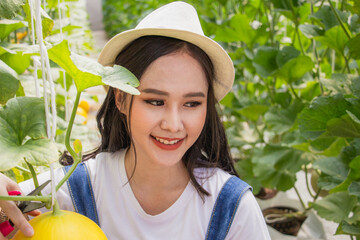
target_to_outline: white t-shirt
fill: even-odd
[[[144,239],[148,240],[175,239],[183,240],[194,239],[205,239],[207,229],[211,213],[218,194],[230,175],[221,169],[196,169],[195,175],[214,173],[210,178],[202,182],[202,186],[211,194],[204,202],[190,181],[182,194],[173,205],[163,212],[157,215],[149,215],[142,208],[135,197],[129,184],[125,170],[124,158],[126,150],[113,153],[99,153],[96,158],[85,161],[89,171],[101,227],[109,240],[131,240]],[[270,238],[262,213],[251,191],[247,191],[242,198],[235,217],[226,239],[265,240]],[[62,209],[74,211],[67,185],[65,184],[57,193],[57,199]],[[25,195],[34,188],[31,180],[19,184]],[[57,183],[64,176],[63,169],[56,169],[55,174]],[[41,183],[49,179],[49,173],[39,174],[39,182]],[[49,194],[50,186],[44,189],[43,194]]]

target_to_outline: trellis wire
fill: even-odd
[[[64,70],[61,70],[61,71],[63,75],[63,81],[65,93],[64,95],[65,101],[64,105],[65,111],[65,120],[68,121],[69,119],[69,111],[67,101],[68,95],[67,91],[66,74]],[[62,42],[63,38],[63,34],[62,27],[63,29],[62,22],[61,0],[58,0],[58,13],[59,17],[60,31],[60,39]]]
[[[56,123],[57,125],[56,119],[57,115],[56,110],[56,104],[55,100],[56,96],[54,83],[52,78],[49,58],[48,53],[43,41],[42,29],[41,14],[40,15],[41,4],[40,0],[36,0],[36,12],[35,10],[36,18],[35,24],[36,26],[36,31],[37,39],[40,49],[41,64],[42,70],[42,74],[44,93],[45,110],[47,127],[47,135],[50,140],[53,141],[55,140],[56,130]],[[56,194],[55,188],[54,167],[52,162],[50,165],[51,178],[52,200],[52,207],[55,202],[55,192]],[[51,106],[52,126],[50,126],[50,113],[49,109],[48,100],[47,81],[49,81],[50,88]],[[29,4],[31,9],[33,4]],[[34,61],[34,65],[36,66],[36,61]],[[35,74],[35,78],[37,79],[37,74]],[[31,14],[34,11],[30,10]],[[46,1],[44,5],[45,8]]]

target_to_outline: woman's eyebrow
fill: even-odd
[[[151,88],[147,88],[142,90],[141,91],[141,92],[146,93],[154,94],[164,96],[169,96],[169,93],[167,92],[156,89]],[[184,94],[183,96],[187,98],[192,97],[205,97],[205,94],[203,92],[199,91],[200,92],[192,92]]]
[[[157,95],[162,95],[167,96],[170,94],[164,91],[159,90],[150,88],[146,88],[146,89],[141,90],[141,92],[148,93],[156,94]]]
[[[205,94],[202,92],[192,92],[185,94],[184,97],[205,97]]]

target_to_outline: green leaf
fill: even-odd
[[[64,33],[68,33],[69,35],[74,31],[72,30],[77,30],[77,31],[82,29],[82,27],[80,26],[70,25],[68,25],[64,27],[63,26],[62,31],[63,35]],[[60,33],[60,29],[55,29],[57,30],[52,30],[51,35],[58,34]]]
[[[51,32],[54,25],[54,21],[46,14],[44,18],[42,20],[42,24],[43,28],[42,29],[43,34],[43,38],[44,40],[47,36],[51,35]]]
[[[41,17],[43,38],[45,38],[50,35],[54,25],[54,21],[51,18],[43,8],[40,8],[40,13]],[[25,21],[27,21],[29,27],[31,28],[31,19],[30,10],[29,1],[26,1],[26,3],[23,7],[23,9],[25,13]],[[34,22],[35,23],[35,19]],[[35,24],[33,25],[35,26]]]
[[[325,87],[334,94],[338,93],[345,94],[350,94],[352,93],[351,82],[350,82],[352,77],[348,74],[334,73],[331,74],[331,79],[322,79],[322,82],[324,86]]]
[[[337,230],[336,229],[336,234],[344,234],[351,235],[355,236],[360,237],[360,223],[356,224],[349,224],[348,222],[344,221],[342,221],[339,226]]]
[[[347,44],[349,40],[341,27],[342,26],[336,26],[326,31],[324,36],[316,37],[315,39],[325,45],[337,51],[340,55],[344,55],[344,51]]]
[[[351,169],[351,171],[349,175],[350,178],[351,176],[351,180],[360,180],[360,155],[358,156],[351,161],[349,165]]]
[[[310,57],[306,56],[299,56],[299,57],[291,59],[287,62],[274,73],[274,75],[282,78],[288,80],[286,81],[291,81],[296,80],[300,78],[306,73],[310,71],[311,71],[314,66],[314,64]]]
[[[4,105],[10,98],[14,97],[19,87],[19,82],[18,77],[16,72],[2,61],[0,59],[0,93],[1,91],[0,98],[0,104]]]
[[[342,181],[347,177],[349,169],[348,168],[342,161],[336,157],[326,157],[328,158],[324,158],[316,160],[313,164],[314,168],[319,170],[323,173],[333,177],[341,180]]]
[[[266,78],[267,77],[274,73],[278,68],[278,67],[276,63],[276,58],[278,54],[279,50],[276,48],[264,46],[263,47],[259,47],[254,57],[253,63],[252,63],[255,68],[257,73],[262,77]]]
[[[287,109],[273,107],[268,111],[266,113],[264,117],[265,117],[265,121],[268,127],[273,131],[278,134],[282,134],[290,130],[293,126],[295,122],[297,115],[302,109],[304,105],[298,101],[294,101],[291,105],[286,108]]]
[[[360,34],[357,34],[356,36],[352,38],[348,41],[347,45],[349,49],[350,56],[355,59],[360,59],[360,43],[359,45],[360,39]]]
[[[300,52],[295,48],[291,46],[285,46],[279,51],[276,57],[276,62],[279,67],[281,67],[290,60],[299,56],[300,54]]]
[[[325,31],[316,25],[308,24],[300,24],[299,27],[300,31],[308,38],[311,39],[315,37],[322,36],[324,35]]]
[[[78,139],[76,139],[73,143],[75,153],[79,154],[80,153],[82,152],[82,142]]]
[[[264,186],[272,188],[277,188],[278,190],[285,191],[293,187],[296,180],[296,173],[300,170],[302,165],[306,163],[309,160],[302,158],[302,152],[298,150],[291,148],[278,145],[266,145],[263,151],[254,156],[252,160],[254,164],[253,170],[256,177],[259,178]]]
[[[294,7],[300,6],[299,5],[298,0],[271,0],[272,4],[273,3],[275,8],[280,9],[287,10],[291,11],[293,8]]]
[[[69,91],[71,86],[72,86],[73,82],[73,80],[70,75],[66,72],[65,73],[66,85],[66,91]],[[63,72],[60,72],[59,78],[55,81],[58,83],[62,86],[63,89],[65,87],[64,84],[64,76]]]
[[[310,81],[306,82],[306,87],[300,90],[301,94],[301,97],[306,100],[310,102],[310,101],[316,97],[321,95],[321,91],[320,86],[318,81]]]
[[[104,67],[102,74],[103,83],[104,83],[115,88],[117,88],[123,91],[131,94],[136,95],[140,94],[140,92],[134,87],[138,87],[139,83],[136,77],[130,71],[123,67],[118,65],[114,65],[113,67]]]
[[[351,161],[349,165],[350,169],[349,173],[346,179],[340,184],[335,188],[331,190],[331,192],[346,191],[347,191],[353,182],[353,181],[358,180],[360,180],[360,155],[359,155]]]
[[[0,151],[2,154],[0,160],[0,171],[11,169],[25,159],[33,165],[41,165],[55,161],[58,159],[58,154],[56,144],[48,139],[46,139],[46,125],[44,103],[42,99],[30,97],[19,97],[9,100],[5,106],[0,108]]]
[[[298,119],[299,121],[299,128],[301,133],[305,138],[310,139],[315,139],[326,132],[328,127],[327,124],[329,120],[340,117],[345,114],[346,109],[351,108],[351,104],[347,101],[346,101],[342,95],[338,94],[333,96],[322,96],[314,99],[312,103],[301,112]]]
[[[319,20],[322,25],[324,26],[325,30],[328,30],[338,25],[339,25],[339,23],[335,15],[331,9],[331,8],[332,7],[324,5],[326,6],[322,6],[316,13],[312,15],[312,18]],[[346,19],[346,14],[337,9],[336,10],[343,22],[347,22]]]
[[[242,115],[254,122],[257,122],[259,118],[267,112],[269,107],[265,105],[251,105],[246,107],[245,107],[239,110],[238,112]]]
[[[48,50],[49,58],[65,70],[74,80],[78,93],[90,87],[107,84],[108,85],[114,87],[131,94],[139,94],[138,90],[134,88],[139,85],[137,78],[130,72],[124,68],[119,66],[109,67],[104,67],[92,59],[80,56],[69,51],[67,41],[65,40]]]
[[[0,18],[13,19],[11,18],[15,17],[17,12],[21,10],[21,6],[25,3],[21,0],[1,0],[0,3]]]
[[[330,194],[322,199],[317,201],[313,205],[313,207],[316,211],[319,216],[327,220],[332,221],[339,223],[344,220],[347,220],[350,213],[356,205],[357,201],[357,197],[351,196],[346,192],[338,192],[336,193]]]
[[[312,141],[311,141],[310,145],[311,149],[311,152],[316,153],[316,154],[330,157],[333,156],[338,156],[339,152],[341,152],[342,148],[348,145],[348,143],[345,139],[341,138],[333,137],[320,137],[316,139]]]
[[[237,172],[241,178],[253,187],[253,190],[254,194],[255,194],[260,191],[261,186],[262,186],[260,181],[255,176],[254,178],[253,169],[253,165],[250,159],[241,159],[236,162],[235,167]]]
[[[0,60],[4,61],[8,66],[15,70],[18,74],[22,74],[30,65],[30,55],[26,54],[24,54],[21,52],[17,52],[14,54],[8,52],[1,55],[0,56]]]
[[[286,132],[290,130],[292,127],[297,116],[287,109],[283,109],[271,108],[270,111],[266,112],[265,116],[265,120],[268,127],[273,131],[278,134],[281,134]]]
[[[0,46],[0,55],[4,54],[5,53],[9,53],[16,54],[16,52],[7,48],[3,46]]]
[[[256,34],[256,32],[250,25],[250,20],[248,16],[244,14],[235,14],[231,19],[224,27],[218,29],[216,33],[216,35],[214,39],[215,41],[230,42],[242,41],[250,45],[253,39]]]
[[[355,181],[351,183],[348,190],[349,190],[349,194],[351,195],[358,196],[356,197],[360,198],[360,181]]]
[[[0,20],[0,40],[4,40],[10,33],[16,30],[26,26],[26,22],[17,20],[12,20],[2,19],[4,20]]]
[[[342,116],[339,118],[334,118],[328,121],[327,124],[327,131],[329,134],[329,136],[334,136],[348,138],[354,138],[360,137],[360,123],[353,121],[353,119],[351,118],[353,117],[357,118],[352,114],[352,117],[349,115],[351,112],[347,114]]]
[[[351,82],[351,88],[353,93],[356,97],[360,98],[360,77],[358,77],[354,79]]]

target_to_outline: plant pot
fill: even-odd
[[[294,219],[288,221],[276,223],[279,225],[280,231],[275,228],[269,224],[267,224],[271,239],[274,240],[322,240],[327,239],[322,223],[319,218],[314,211],[311,210],[307,212],[306,217],[302,223],[294,223]],[[257,199],[258,202],[261,209],[264,210],[275,207],[278,214],[280,211],[284,211],[284,206],[288,209],[286,214],[291,213],[297,212],[297,208],[300,212],[304,210],[302,206],[298,200],[291,198],[284,192],[279,191],[275,197],[270,199],[266,200]],[[299,228],[296,236],[283,233],[281,229],[290,229],[295,233],[297,224],[299,224]],[[300,217],[296,215],[296,218]]]
[[[307,217],[308,216],[300,214],[296,214],[300,212],[296,209],[291,207],[283,206],[273,206],[275,207],[270,207],[262,210],[264,216],[267,224],[269,225],[281,233],[288,235],[297,236],[298,233],[301,227],[301,226]]]

